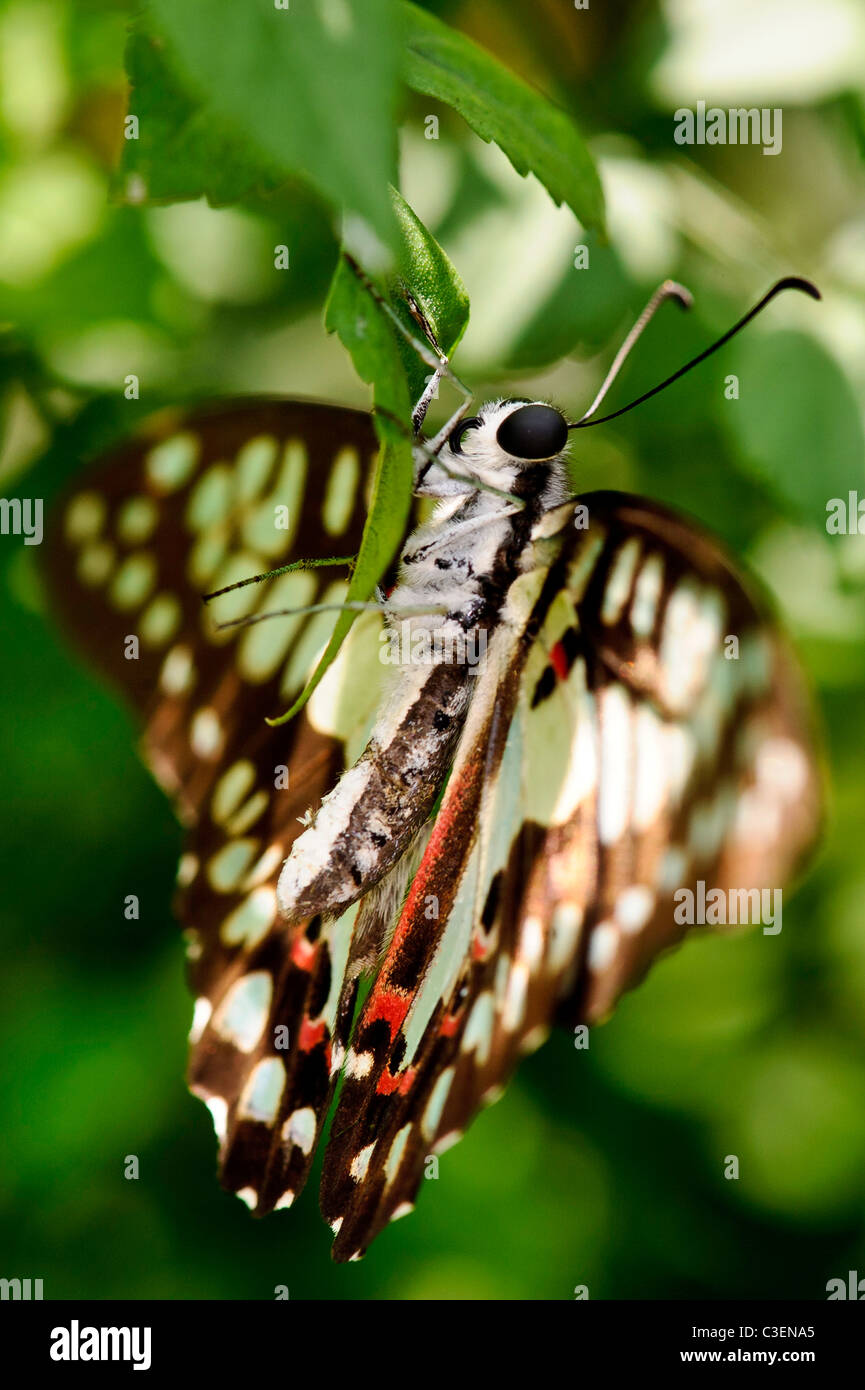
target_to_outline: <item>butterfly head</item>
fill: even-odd
[[[421,472],[415,492],[439,497],[464,495],[487,489],[525,499],[545,498],[551,485],[557,493],[563,487],[567,492],[564,454],[568,441],[567,420],[556,408],[544,402],[520,400],[499,400],[485,404],[477,415],[460,421],[440,451],[437,461]]]

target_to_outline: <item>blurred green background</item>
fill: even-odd
[[[573,412],[589,402],[622,334],[661,278],[676,276],[697,296],[690,318],[668,307],[649,331],[613,406],[653,384],[727,327],[782,273],[811,275],[825,301],[785,296],[719,357],[637,412],[579,438],[579,485],[624,487],[672,502],[708,522],[769,586],[811,675],[824,728],[832,794],[823,849],[798,893],[785,895],[783,934],[696,940],[659,966],[580,1053],[562,1033],[523,1065],[504,1098],[445,1159],[413,1216],[379,1238],[363,1264],[333,1267],[312,1183],[295,1209],[258,1223],[217,1185],[211,1119],[183,1087],[188,1017],[182,947],[169,907],[182,834],[136,757],[130,719],[70,654],[40,600],[34,550],[1,536],[0,919],[3,941],[0,1275],[43,1278],[46,1297],[270,1298],[281,1283],[297,1298],[569,1298],[580,1284],[595,1298],[824,1297],[827,1279],[865,1268],[865,660],[865,539],[826,534],[826,501],[865,488],[862,407],[865,373],[865,11],[858,0],[674,0],[598,5],[581,12],[566,0],[472,0],[432,7],[574,113],[599,163],[608,204],[609,244],[602,244],[444,108],[412,96],[401,111],[400,168],[403,193],[445,247],[471,292],[472,319],[455,365],[477,389],[550,396]],[[0,489],[46,496],[92,452],[165,399],[257,391],[367,404],[368,393],[320,315],[337,248],[326,208],[300,186],[217,211],[200,202],[145,209],[111,202],[106,195],[122,142],[126,6],[95,0],[0,3],[0,403],[3,431]],[[783,108],[783,151],[674,144],[672,112],[698,102]],[[273,271],[273,245],[291,246],[291,272]],[[126,893],[142,894],[141,921],[123,920]],[[141,377],[141,401],[123,400],[126,374]],[[140,1181],[123,1179],[124,1155],[140,1156]],[[740,1180],[723,1179],[727,1154],[740,1156]],[[440,116],[440,139],[426,140],[424,116]],[[577,245],[589,246],[590,270],[573,268]],[[728,374],[739,376],[739,399],[724,397]]]

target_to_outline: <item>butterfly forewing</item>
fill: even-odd
[[[64,625],[100,669],[134,701],[144,720],[143,754],[190,829],[180,868],[176,912],[187,930],[190,980],[196,997],[189,1082],[209,1105],[221,1143],[222,1178],[231,1189],[258,1196],[260,1208],[287,1203],[301,1184],[328,1104],[332,1010],[328,1005],[350,924],[311,923],[289,935],[277,923],[275,885],[281,863],[301,827],[299,820],[328,790],[361,745],[378,699],[378,643],[367,614],[360,620],[362,680],[348,701],[336,670],[329,674],[310,708],[287,727],[272,729],[265,722],[298,693],[332,627],[335,614],[277,619],[220,632],[218,623],[251,613],[340,599],[344,569],[305,570],[238,591],[205,607],[201,594],[292,561],[356,553],[366,514],[365,490],[376,445],[367,415],[308,403],[251,403],[188,417],[164,414],[145,437],[89,471],[59,510],[49,563],[49,582]],[[356,643],[351,637],[339,660],[343,677]]]
[[[414,1201],[429,1153],[444,1151],[500,1089],[522,1054],[540,1045],[556,1017],[595,1022],[685,930],[674,914],[675,893],[699,882],[726,890],[780,886],[815,835],[820,794],[804,693],[786,644],[715,542],[667,509],[622,494],[594,493],[543,515],[509,587],[473,692],[445,791],[396,870],[337,920],[320,915],[289,928],[278,921],[275,882],[300,823],[362,749],[383,692],[379,615],[363,615],[304,713],[285,729],[263,723],[298,692],[334,620],[297,616],[220,632],[213,621],[338,598],[333,570],[308,571],[237,592],[204,611],[200,594],[288,561],[356,552],[364,519],[363,483],[375,443],[366,417],[332,408],[283,403],[164,423],[161,436],[124,452],[86,477],[63,511],[52,560],[56,603],[67,625],[106,673],[133,696],[145,719],[144,755],[190,825],[177,909],[188,932],[196,1010],[189,1080],[209,1105],[220,1137],[223,1181],[259,1212],[290,1204],[305,1179],[337,1076],[344,1078],[325,1157],[321,1208],[336,1232],[335,1257],[350,1260]],[[357,992],[365,977],[370,991],[355,1022]],[[280,505],[288,508],[288,529],[274,525]]]

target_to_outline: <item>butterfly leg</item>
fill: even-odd
[[[442,357],[439,364],[428,379],[425,389],[414,408],[412,412],[412,428],[415,439],[419,436],[427,411],[432,400],[437,398],[438,388],[441,382],[448,375],[448,358]],[[463,411],[468,404],[467,400],[462,407]]]

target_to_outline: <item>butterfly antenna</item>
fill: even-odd
[[[661,303],[667,298],[676,298],[683,308],[691,307],[692,299],[687,290],[671,281],[666,282],[655,293],[623,344],[597,396],[585,414],[577,421],[568,425],[569,430],[606,423],[626,413],[666,388],[721,348],[759,314],[777,294],[788,289],[796,289],[819,301],[822,296],[816,286],[807,279],[792,276],[782,278],[773,285],[757,304],[715,342],[660,383],[621,408],[597,419],[591,418],[635,343]]]
[[[586,423],[599,407],[646,327],[662,304],[669,299],[674,299],[682,309],[689,310],[693,304],[693,296],[685,287],[671,280],[666,280],[654,293],[641,314],[629,332],[616,355],[596,396],[588,409],[577,424]],[[568,428],[577,428],[576,424]]]
[[[202,596],[204,603],[208,603],[216,598],[239,589],[291,572],[329,566],[346,565],[353,565],[356,556],[345,557],[323,558],[296,561],[267,572],[245,578],[212,592]]]

